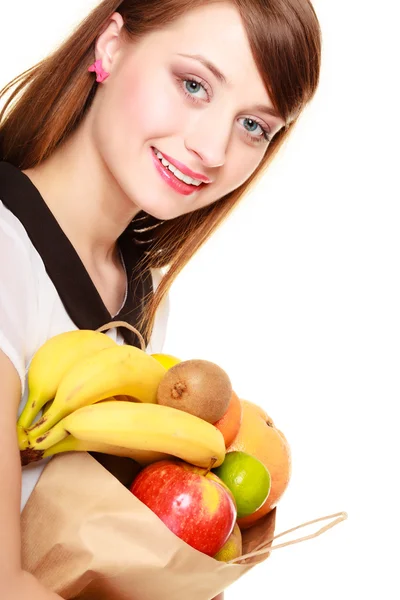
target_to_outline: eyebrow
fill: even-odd
[[[194,59],[201,63],[213,73],[217,80],[224,84],[227,84],[227,79],[219,69],[211,62],[207,59],[201,55],[184,54],[178,53],[178,56]]]
[[[253,107],[253,111],[254,110],[258,112],[265,113],[276,118],[281,119],[283,120],[279,113],[272,107],[267,106],[263,105],[257,105]]]
[[[202,55],[194,54],[186,54],[178,53],[178,55],[187,58],[194,59],[200,62],[204,66],[211,71],[218,81],[223,84],[227,84],[227,80],[223,73],[211,62]],[[256,111],[267,114],[276,118],[281,119],[281,117],[277,111],[272,107],[265,105],[257,105],[252,108]]]

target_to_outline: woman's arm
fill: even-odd
[[[224,600],[224,592],[221,593],[212,599],[213,600]]]
[[[20,379],[14,366],[5,354],[0,349],[0,436],[2,443],[2,451],[0,455],[0,480],[1,484],[0,501],[0,530],[1,534],[0,553],[0,598],[7,598],[14,600],[26,600],[29,596],[29,600],[61,600],[60,596],[44,589],[36,579],[22,570],[21,559],[20,505],[21,499],[21,466],[16,431],[17,412],[21,393]]]

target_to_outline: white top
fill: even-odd
[[[59,333],[78,329],[67,313],[56,289],[48,275],[41,257],[31,242],[23,225],[4,205],[0,199],[0,349],[8,356],[20,376],[22,388],[22,396],[18,416],[27,400],[27,388],[26,381],[27,371],[33,356],[40,346],[51,337]],[[152,335],[146,350],[150,353],[161,352],[164,344],[170,301],[166,299],[158,310]],[[51,458],[22,468],[21,512],[25,505],[44,467]],[[162,270],[152,269],[153,288],[157,287],[162,277]],[[105,333],[119,343],[123,343],[123,339],[119,331],[114,328]]]

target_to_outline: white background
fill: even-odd
[[[227,600],[246,598],[292,599],[299,597],[316,600],[400,597],[397,577],[399,549],[397,478],[399,470],[398,426],[394,415],[399,401],[399,198],[399,45],[396,38],[395,0],[314,0],[325,38],[320,91],[261,185],[246,200],[179,277],[171,292],[171,319],[164,351],[186,358],[200,357],[215,361],[228,371],[237,394],[263,406],[290,441],[293,455],[293,476],[289,487],[278,508],[277,533],[308,520],[340,511],[348,511],[349,519],[314,540],[277,550],[269,559],[232,586],[226,593]],[[70,0],[66,3],[47,0],[4,2],[0,12],[1,85],[41,58],[70,31],[96,2],[92,0]]]

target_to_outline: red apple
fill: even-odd
[[[233,531],[237,515],[236,508],[231,496],[223,484],[218,482],[215,474],[191,465],[183,461],[166,459],[152,464],[146,467],[137,475],[130,488],[132,493],[155,513],[174,534],[194,548],[210,556],[214,556],[224,545]]]

